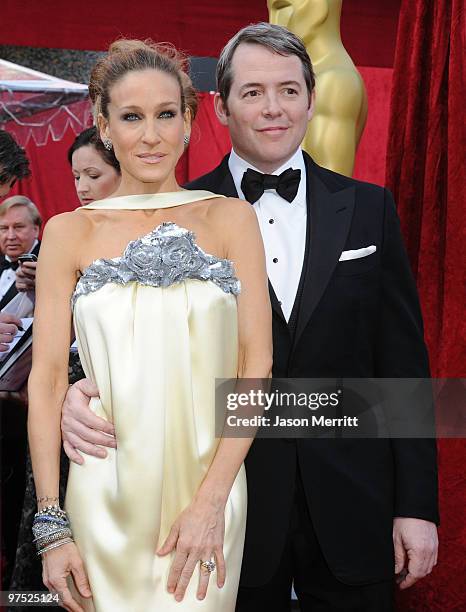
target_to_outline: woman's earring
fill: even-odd
[[[112,150],[112,143],[110,139],[107,138],[103,140],[104,147],[109,151]]]
[[[184,137],[184,145],[187,146],[189,145],[190,140],[190,136],[187,134],[185,134]]]

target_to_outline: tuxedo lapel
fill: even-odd
[[[18,292],[16,286],[16,282],[14,281],[2,298],[0,301],[0,310],[1,310],[16,296]]]
[[[228,164],[229,154],[226,155],[217,169],[218,175],[212,174],[212,191],[228,197],[238,198],[238,194]]]
[[[272,309],[278,316],[282,320],[285,325],[287,325],[287,323],[280,304],[270,281],[269,279],[268,283],[270,300]]]
[[[310,237],[308,252],[308,259],[305,266],[303,287],[298,316],[295,339],[296,343],[309,321],[326,288],[328,283],[346,243],[350,228],[354,208],[355,188],[351,187],[333,192],[329,190],[327,186],[319,175],[319,167],[305,154],[307,175],[308,233]]]

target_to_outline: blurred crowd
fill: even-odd
[[[31,337],[35,302],[35,281],[42,223],[40,204],[23,195],[8,195],[16,182],[31,176],[30,164],[24,150],[7,131],[0,130],[0,413],[1,419],[0,442],[2,512],[1,517],[1,568],[2,590],[13,588],[44,588],[40,576],[40,562],[34,563],[34,555],[29,549],[29,532],[29,522],[35,509],[35,497],[30,462],[27,449],[27,399],[26,386],[31,360],[32,349],[21,358],[21,368],[15,359],[20,347]],[[105,148],[94,126],[78,135],[69,150],[70,180],[74,179],[77,196],[81,206],[108,197],[117,189],[120,181],[120,166],[113,152]],[[76,352],[70,349],[70,383],[83,376]]]

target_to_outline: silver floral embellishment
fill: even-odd
[[[161,275],[160,265],[161,261],[161,249],[160,245],[144,244],[142,238],[129,243],[122,258],[122,264],[134,274],[132,280],[136,280],[144,277],[158,279]],[[125,272],[124,276],[125,280],[127,276]]]
[[[221,259],[206,253],[196,245],[194,233],[171,223],[163,223],[145,236],[129,243],[122,257],[110,259],[98,259],[88,266],[79,280],[72,298],[73,307],[78,297],[97,290],[107,283],[125,284],[133,281],[156,287],[167,287],[188,278],[214,282],[224,292],[236,295],[240,294],[240,281],[235,277],[233,263],[226,259]]]
[[[193,250],[191,241],[183,236],[178,238],[172,237],[167,240],[166,246],[162,254],[162,260],[165,265],[178,267],[180,269],[195,269],[199,264],[198,258]]]

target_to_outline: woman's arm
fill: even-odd
[[[272,368],[272,320],[264,248],[255,212],[250,204],[234,199],[229,206],[230,210],[223,212],[223,223],[225,227],[225,217],[232,221],[227,224],[231,230],[226,239],[227,258],[234,262],[236,275],[241,283],[241,292],[237,299],[238,311],[239,354],[238,359],[238,378],[251,379],[268,379]],[[198,495],[206,496],[217,503],[225,504],[239,469],[254,438],[221,438],[215,457],[199,490]]]
[[[60,427],[61,406],[68,386],[68,358],[70,342],[71,316],[70,300],[77,280],[79,245],[84,235],[82,231],[82,215],[75,213],[65,213],[50,220],[45,230],[37,269],[36,300],[33,337],[33,363],[28,385],[29,397],[28,422],[29,441],[37,498],[47,498],[38,504],[39,509],[58,502],[59,490],[59,462],[61,442]],[[43,554],[44,566],[44,581],[48,587],[63,593],[63,600],[69,610],[82,610],[73,600],[66,586],[65,577],[72,570],[76,582],[82,584],[83,570],[74,544],[67,544]]]
[[[225,506],[233,484],[252,442],[253,437],[245,438],[222,438],[210,467],[193,501],[176,522],[163,546],[159,549],[158,554],[165,555],[176,547],[176,554],[167,583],[168,591],[174,593],[177,600],[181,600],[197,563],[202,560],[216,559],[218,587],[222,587],[225,581],[226,571],[223,552]],[[239,342],[238,378],[264,379],[270,376],[272,364],[272,322],[263,244],[255,213],[250,205],[231,199],[219,206],[218,211],[222,215],[220,227],[228,226],[231,230],[230,234],[225,236],[226,257],[234,262],[236,275],[241,282],[241,292],[238,298],[238,320]],[[200,600],[205,597],[210,575],[202,571],[197,595]]]
[[[70,231],[72,213],[66,213],[49,221],[44,232],[37,272],[36,301],[33,334],[33,363],[28,385],[29,397],[28,427],[32,461],[37,497],[58,497],[59,469],[59,459],[61,443],[60,426],[61,407],[68,385],[68,358],[70,342],[71,316],[70,299],[75,286],[77,277],[76,254],[73,249],[74,241]]]

